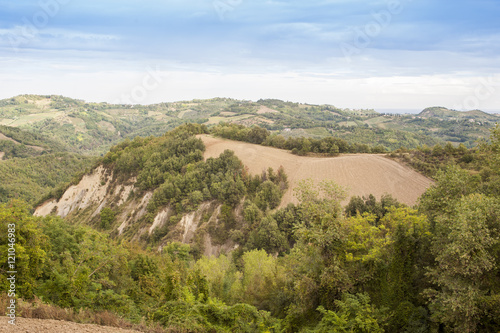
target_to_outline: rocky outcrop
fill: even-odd
[[[169,241],[178,241],[187,244],[197,243],[200,249],[207,255],[217,255],[235,248],[234,242],[228,241],[223,244],[215,244],[208,230],[208,225],[217,226],[220,212],[221,204],[214,201],[207,201],[200,204],[196,210],[186,213],[181,216],[175,216],[175,210],[168,206],[159,209],[154,216],[148,215],[147,207],[153,196],[153,191],[141,191],[135,186],[136,178],[131,178],[125,181],[120,181],[115,178],[112,171],[100,165],[90,173],[84,176],[78,184],[68,187],[60,199],[50,199],[35,209],[34,215],[38,216],[55,215],[80,223],[92,225],[97,225],[100,220],[100,213],[104,207],[109,207],[117,214],[111,231],[112,235],[138,241],[160,240],[160,246]],[[195,237],[198,232],[200,237]]]

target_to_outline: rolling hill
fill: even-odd
[[[296,156],[284,150],[247,143],[216,138],[205,135],[200,136],[206,147],[204,158],[217,157],[227,149],[234,151],[236,156],[247,166],[251,174],[259,175],[269,167],[276,170],[282,165],[288,176],[290,188],[284,195],[281,204],[281,208],[290,203],[298,203],[297,199],[293,195],[293,190],[301,180],[311,179],[317,182],[329,179],[348,189],[348,197],[355,196],[367,196],[371,194],[380,197],[385,194],[390,194],[401,202],[410,205],[414,205],[419,197],[433,182],[429,179],[414,171],[380,155],[370,154],[342,155],[338,157],[325,158]]]
[[[372,110],[341,109],[331,105],[318,105],[287,102],[274,99],[259,100],[255,102],[225,98],[173,102],[150,105],[134,105],[99,103],[92,103],[61,96],[20,95],[9,99],[0,100],[0,125],[20,128],[44,135],[50,139],[67,147],[72,151],[89,155],[102,155],[113,145],[126,138],[132,139],[136,136],[160,135],[184,123],[198,123],[210,126],[221,122],[241,124],[245,126],[257,125],[287,137],[303,137],[320,138],[331,136],[341,138],[353,143],[380,145],[391,151],[403,147],[411,149],[424,144],[431,146],[449,141],[457,144],[462,143],[471,148],[477,139],[489,137],[489,130],[498,120],[498,116],[478,111],[460,112],[438,107],[429,108],[416,115],[380,114]]]
[[[310,179],[317,183],[323,180],[332,180],[347,189],[347,197],[374,195],[378,198],[387,193],[403,203],[414,206],[419,196],[434,182],[414,171],[380,155],[370,154],[350,154],[329,158],[297,156],[284,150],[253,144],[216,138],[201,133],[205,128],[201,126],[186,125],[157,138],[139,139],[113,147],[98,166],[57,196],[46,201],[36,209],[35,215],[42,216],[55,214],[72,221],[106,229],[113,235],[136,240],[146,240],[162,246],[172,240],[196,246],[208,256],[230,250],[239,244],[236,240],[228,238],[233,230],[243,230],[247,228],[243,211],[253,201],[263,211],[299,203],[294,196],[294,190],[302,180]],[[282,166],[288,179],[288,190],[276,177],[276,172],[268,172],[269,167],[278,170]],[[104,223],[103,212],[107,210],[113,214],[109,224]]]

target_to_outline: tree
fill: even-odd
[[[436,176],[436,183],[428,189],[420,198],[419,210],[424,213],[430,218],[431,224],[434,223],[436,217],[441,214],[449,213],[453,208],[454,203],[463,197],[476,192],[478,188],[480,178],[476,175],[471,175],[468,171],[461,169],[459,166],[453,165],[439,171]]]
[[[100,227],[105,230],[109,229],[111,227],[115,220],[116,214],[113,210],[108,207],[105,207],[101,210],[100,215]]]
[[[280,231],[276,222],[271,216],[267,216],[261,220],[259,227],[255,231],[254,242],[254,246],[259,249],[263,249],[267,252],[271,254],[282,253],[288,249],[288,244],[286,239]]]
[[[349,333],[353,332],[366,333],[380,333],[385,332],[381,324],[383,321],[383,312],[371,305],[369,296],[365,294],[352,295],[348,293],[342,294],[342,299],[335,302],[339,310],[335,311],[326,310],[320,306],[317,310],[322,313],[323,317],[321,321],[312,332],[323,333]]]
[[[460,199],[454,206],[449,215],[444,215],[438,219],[436,226],[436,235],[432,245],[432,252],[435,257],[436,265],[429,270],[429,277],[436,287],[426,292],[430,298],[433,318],[442,322],[457,332],[476,332],[484,322],[492,308],[498,309],[500,305],[500,293],[498,289],[497,262],[500,258],[498,248],[500,244],[500,200],[487,197],[481,194],[471,194]],[[493,326],[495,331],[500,329],[500,325],[498,322]]]
[[[245,253],[242,257],[243,266],[242,287],[242,300],[246,303],[253,305],[259,308],[268,310],[272,298],[273,290],[276,285],[277,259],[272,256],[267,254],[264,250],[253,250]]]
[[[2,254],[0,264],[0,292],[5,292],[9,290],[10,284],[7,279],[10,275],[7,271],[17,271],[16,276],[16,297],[32,299],[38,284],[38,278],[41,276],[47,262],[47,252],[49,249],[49,244],[47,236],[43,234],[38,225],[42,219],[33,217],[29,212],[28,206],[24,202],[17,200],[13,200],[6,204],[0,204],[0,241],[0,250]],[[49,217],[44,220],[53,219]]]
[[[266,180],[258,187],[255,201],[257,205],[261,210],[265,211],[267,208],[272,209],[276,208],[279,204],[281,200],[282,193],[278,185],[274,184],[271,180]]]

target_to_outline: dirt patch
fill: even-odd
[[[16,318],[16,325],[12,325],[8,323],[8,317],[0,317],[0,333],[21,333],[19,332],[28,333],[79,333],[83,332],[102,333],[135,333],[140,331],[118,328],[105,326],[86,324],[80,324],[72,322],[56,320],[46,319],[20,318],[21,317]]]
[[[235,116],[236,114],[235,112],[223,111],[225,112],[220,112],[220,115],[225,116]]]
[[[15,143],[16,144],[21,144],[21,143],[11,138],[4,135],[5,134],[0,133],[0,140],[7,140]],[[43,147],[28,145],[25,146],[28,147],[38,151],[44,151],[45,149]]]
[[[265,106],[261,105],[258,111],[257,112],[258,114],[273,113],[279,113],[279,111],[269,108]]]
[[[292,191],[302,179],[312,179],[317,182],[327,179],[333,180],[348,190],[348,197],[356,195],[360,196],[372,194],[378,198],[385,194],[390,194],[401,202],[410,205],[414,205],[419,197],[434,182],[413,170],[396,162],[379,155],[369,154],[343,155],[338,157],[328,158],[295,156],[287,151],[269,147],[211,137],[203,134],[201,138],[206,145],[205,158],[217,157],[226,149],[232,150],[240,158],[251,174],[259,174],[271,166],[275,171],[282,165],[288,176],[290,188],[285,194],[280,207],[286,206],[289,202],[298,203]]]
[[[52,102],[50,98],[49,99],[45,99],[39,100],[34,101],[34,104],[38,106],[42,109],[48,109],[51,103]]]
[[[2,133],[0,133],[0,140],[7,140],[15,143],[16,144],[20,144],[19,142],[11,138],[6,136]]]

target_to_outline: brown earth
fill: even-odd
[[[410,205],[414,205],[422,193],[433,184],[431,180],[411,169],[381,155],[371,154],[352,154],[329,158],[296,156],[284,150],[241,142],[222,139],[204,135],[199,135],[206,147],[205,158],[216,157],[226,149],[233,150],[247,168],[251,174],[260,174],[270,166],[276,171],[282,165],[288,177],[289,187],[282,200],[281,207],[286,206],[289,202],[298,203],[293,194],[293,190],[301,180],[311,179],[317,182],[323,180],[333,180],[338,184],[347,189],[349,199],[353,195],[364,196],[372,194],[379,198],[385,194],[390,194],[400,202]]]
[[[258,114],[273,113],[278,113],[278,111],[267,107],[262,105],[261,105],[258,111],[257,112]]]
[[[0,140],[7,140],[13,142],[17,144],[19,144],[19,142],[11,138],[6,136],[2,133],[0,133]]]
[[[77,333],[83,332],[94,333],[136,333],[140,331],[111,327],[87,324],[81,324],[72,322],[47,319],[38,319],[17,317],[15,326],[8,323],[9,318],[5,317],[0,317],[0,333]]]

